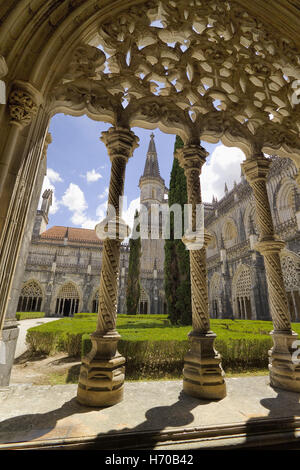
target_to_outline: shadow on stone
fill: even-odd
[[[269,411],[268,415],[262,418],[258,417],[249,419],[246,423],[246,448],[256,450],[260,448],[274,450],[293,449],[300,449],[300,438],[296,434],[296,427],[299,426],[299,420],[295,419],[300,417],[300,393],[291,392],[272,387],[277,394],[275,398],[265,398],[260,401],[261,405]],[[261,433],[262,438],[258,441],[257,437],[257,433]],[[263,437],[265,434],[267,441],[267,444]]]
[[[36,439],[48,433],[56,427],[56,423],[61,420],[74,414],[91,412],[91,408],[85,407],[79,404],[74,397],[69,402],[64,403],[62,407],[46,413],[27,414],[7,419],[7,420],[0,422],[0,435],[1,443],[12,442],[28,442],[34,439]]]

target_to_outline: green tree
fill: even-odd
[[[138,239],[130,238],[129,243],[130,253],[129,258],[129,262],[128,277],[126,294],[127,314],[131,314],[134,315],[138,313],[139,300],[140,296],[140,266],[141,244],[141,240],[139,235]],[[139,214],[137,210],[134,217],[134,226],[133,231],[139,232]]]
[[[165,241],[165,264],[164,268],[165,278],[165,290],[169,316],[172,324],[191,324],[192,320],[191,293],[190,272],[189,253],[180,239],[174,239],[174,220],[173,213],[170,214],[170,239]],[[168,203],[171,207],[174,203],[182,205],[182,227],[184,227],[184,204],[187,204],[187,191],[186,178],[184,174],[184,170],[180,167],[178,160],[174,158],[170,181],[170,185]],[[174,152],[183,146],[183,142],[179,136],[176,137]]]

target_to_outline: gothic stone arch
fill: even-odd
[[[290,316],[292,321],[300,321],[300,256],[295,253],[285,249],[281,256],[281,263],[284,281],[288,299]]]
[[[151,307],[150,298],[148,294],[142,284],[140,286],[140,292],[139,309],[139,313],[142,314],[147,314],[151,313],[150,310]]]
[[[75,313],[80,312],[82,303],[82,296],[79,288],[74,282],[69,280],[62,285],[58,287],[56,296],[54,298],[52,303],[53,305],[55,314],[65,316],[73,316]]]
[[[295,101],[293,84],[300,78],[299,55],[300,47],[299,10],[291,1],[286,6],[283,1],[216,0],[187,2],[183,0],[104,2],[100,5],[98,0],[63,0],[57,3],[25,0],[17,4],[2,1],[1,10],[0,54],[5,58],[8,68],[7,78],[8,102],[1,116],[0,169],[0,307],[2,328],[18,252],[31,199],[34,191],[38,164],[40,160],[50,118],[56,113],[63,112],[76,116],[87,114],[90,118],[111,123],[119,136],[126,137],[133,147],[134,138],[128,131],[130,127],[137,126],[152,129],[159,127],[162,131],[182,136],[187,152],[199,150],[200,139],[241,148],[246,154],[249,171],[253,177],[251,165],[261,159],[262,152],[292,158],[300,168],[300,106]],[[281,310],[272,302],[276,324],[289,330],[289,320],[280,312],[285,311],[284,299]],[[206,274],[197,268],[200,263],[192,262],[192,271],[195,275],[195,287],[200,277],[204,292],[206,288]],[[115,319],[106,314],[99,321],[99,328],[115,327]],[[193,289],[194,305],[207,304],[199,290]],[[204,329],[209,328],[209,319],[200,315],[196,318]],[[281,300],[273,288],[272,295],[281,306]],[[264,189],[258,187],[259,198],[265,198]],[[270,276],[279,277],[269,263]],[[109,255],[116,258],[118,251],[111,249]],[[112,131],[103,138],[109,144]],[[113,303],[107,295],[106,301],[113,309]],[[190,183],[195,189],[196,179],[191,178]],[[286,28],[285,13],[290,27]]]
[[[251,294],[251,272],[249,267],[244,264],[240,264],[237,269],[233,277],[232,282],[232,295],[233,311],[235,318],[244,319],[251,319],[252,315]]]
[[[238,243],[238,232],[237,227],[235,221],[231,218],[227,218],[223,224],[222,229],[222,235],[224,243],[226,249],[231,247]]]
[[[220,274],[221,273],[215,272],[212,276],[212,277],[209,283],[209,290],[210,306],[211,316],[215,318],[221,318],[222,316],[222,303],[221,298],[223,289],[222,282],[222,278]]]
[[[44,291],[41,285],[38,281],[34,279],[30,279],[22,287],[18,303],[17,311],[32,311],[41,312],[43,308],[44,300]]]

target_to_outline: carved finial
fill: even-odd
[[[226,181],[225,183],[225,190],[224,188],[226,194],[227,192],[228,194],[228,189]]]

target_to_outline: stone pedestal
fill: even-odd
[[[92,344],[92,350],[82,361],[78,387],[77,398],[81,404],[98,407],[110,406],[121,401],[123,397],[123,393],[125,374],[125,359],[117,352],[117,344],[120,337],[116,330],[120,249],[121,242],[130,235],[130,229],[121,217],[122,209],[122,201],[121,196],[123,196],[126,164],[138,143],[138,138],[128,129],[120,128],[111,128],[106,132],[102,132],[102,139],[106,145],[112,163],[109,189],[107,217],[96,226],[96,234],[103,242],[103,253],[99,292],[99,303],[97,329],[91,336]]]
[[[269,360],[270,382],[273,386],[286,390],[300,392],[300,370],[298,365],[293,360],[292,356],[295,351],[292,347],[293,342],[297,340],[298,336],[291,328],[291,323],[286,292],[283,277],[280,259],[280,253],[286,244],[282,240],[277,239],[274,233],[274,228],[266,184],[267,177],[271,161],[263,156],[263,154],[258,154],[241,165],[247,179],[253,190],[255,200],[259,230],[260,234],[258,243],[253,246],[263,256],[265,267],[269,298],[270,311],[274,328],[272,335],[274,345],[269,352]]]
[[[77,400],[83,405],[99,407],[107,407],[122,401],[123,397],[125,373],[125,359],[117,352],[117,345],[120,335],[116,332],[110,332],[103,335],[95,333],[91,335],[92,348],[89,354],[82,359],[82,363],[80,371],[79,383],[77,393]]]
[[[197,221],[197,214],[201,206],[201,198],[200,175],[207,153],[200,145],[189,145],[179,150],[176,155],[179,160],[180,165],[184,168],[187,184],[188,202],[191,207],[190,225],[182,239],[190,254],[191,295],[192,299],[192,321],[193,331],[189,333],[190,349],[184,359],[183,382],[183,389],[186,393],[195,397],[211,400],[223,399],[226,395],[226,385],[224,379],[224,373],[221,366],[221,358],[214,348],[214,341],[216,336],[210,329],[210,321],[208,309],[208,298],[206,256],[206,248],[211,239],[211,235],[204,230],[204,218]]]
[[[1,333],[0,354],[0,387],[6,387],[9,385],[11,372],[14,360],[15,352],[19,333],[19,329],[15,321],[7,321],[4,323],[4,327]]]
[[[288,390],[296,392],[300,392],[300,364],[297,364],[295,360],[293,363],[293,355],[299,346],[293,348],[293,344],[298,338],[297,333],[284,331],[272,331],[271,333],[274,345],[269,352],[269,360],[270,384],[275,387],[285,390]]]
[[[221,365],[221,357],[214,348],[214,342],[217,335],[210,331],[204,334],[193,331],[189,334],[190,348],[184,359],[183,382],[183,390],[190,395],[196,397],[205,399],[216,400],[223,399],[226,395],[226,387],[224,378],[225,374]]]

